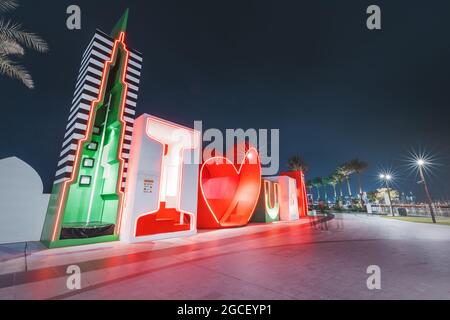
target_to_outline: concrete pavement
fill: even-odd
[[[311,227],[308,219],[293,223],[282,223],[271,225],[252,225],[246,228],[203,232],[193,237],[129,245],[114,243],[65,249],[45,250],[36,245],[29,247],[26,262],[21,247],[0,246],[0,299],[244,299],[450,299],[450,227],[397,221],[374,216],[346,214],[339,214],[334,220]],[[66,285],[66,268],[72,264],[80,266],[82,290],[69,291]],[[381,290],[367,290],[366,281],[369,276],[366,272],[369,265],[378,265],[381,269]]]

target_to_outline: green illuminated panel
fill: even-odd
[[[97,105],[94,116],[93,127],[89,129],[89,139],[83,144],[77,171],[77,177],[70,186],[67,194],[67,198],[63,214],[62,227],[65,239],[80,238],[79,234],[67,235],[67,230],[90,228],[91,236],[85,234],[88,232],[82,231],[85,237],[96,237],[95,233],[93,228],[111,225],[110,234],[114,230],[117,220],[119,201],[118,191],[119,187],[120,165],[120,141],[123,127],[120,118],[120,109],[123,101],[122,96],[124,89],[121,80],[124,70],[124,52],[119,50],[115,65],[111,65],[103,101]],[[93,165],[85,166],[86,162]]]
[[[50,247],[59,247],[118,240],[118,219],[121,202],[121,190],[122,178],[121,171],[121,149],[125,123],[121,121],[126,92],[121,80],[125,78],[127,67],[127,51],[124,40],[128,17],[127,9],[111,34],[111,38],[115,40],[112,52],[112,62],[107,62],[99,95],[99,101],[94,101],[84,139],[73,143],[77,143],[77,157],[73,164],[69,163],[57,173],[58,179],[53,188],[41,237],[41,241]],[[73,177],[67,176],[72,171]]]
[[[279,221],[279,199],[278,194],[279,190],[278,188],[278,184],[264,180],[261,187],[260,197],[254,214],[251,220],[252,222],[269,223]]]

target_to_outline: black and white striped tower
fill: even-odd
[[[122,204],[126,185],[127,172],[143,59],[142,54],[129,48],[125,43],[125,34],[128,18],[128,9],[109,36],[98,29],[84,52],[82,58],[63,143],[57,166],[53,190],[42,235],[42,241],[51,247],[65,246],[95,242],[116,240],[120,229]]]

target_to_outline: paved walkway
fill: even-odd
[[[246,228],[203,232],[193,237],[130,245],[116,243],[50,250],[44,250],[36,244],[27,248],[28,255],[25,263],[23,246],[0,246],[0,299],[234,299],[450,299],[450,227],[405,222],[363,215],[342,214],[337,216],[334,220],[311,227],[308,219],[293,223],[282,223],[270,225],[252,225]],[[71,291],[66,288],[66,270],[68,265],[78,265],[82,271],[82,290]],[[369,265],[378,265],[381,269],[381,290],[368,291],[366,284],[367,277],[366,270]]]

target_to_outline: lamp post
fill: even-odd
[[[420,183],[423,184],[425,193],[429,207],[433,223],[436,223],[436,220],[433,207],[432,201],[424,174],[423,169],[426,164],[426,161],[422,159],[418,159],[417,161],[417,165],[419,170],[419,174],[421,179]]]
[[[390,212],[392,216],[396,216],[394,215],[394,211],[393,209],[391,197],[389,184],[387,183],[392,180],[392,176],[388,174],[380,174],[380,179],[384,181],[385,185],[386,189],[387,187],[387,191],[389,202],[390,208]]]

